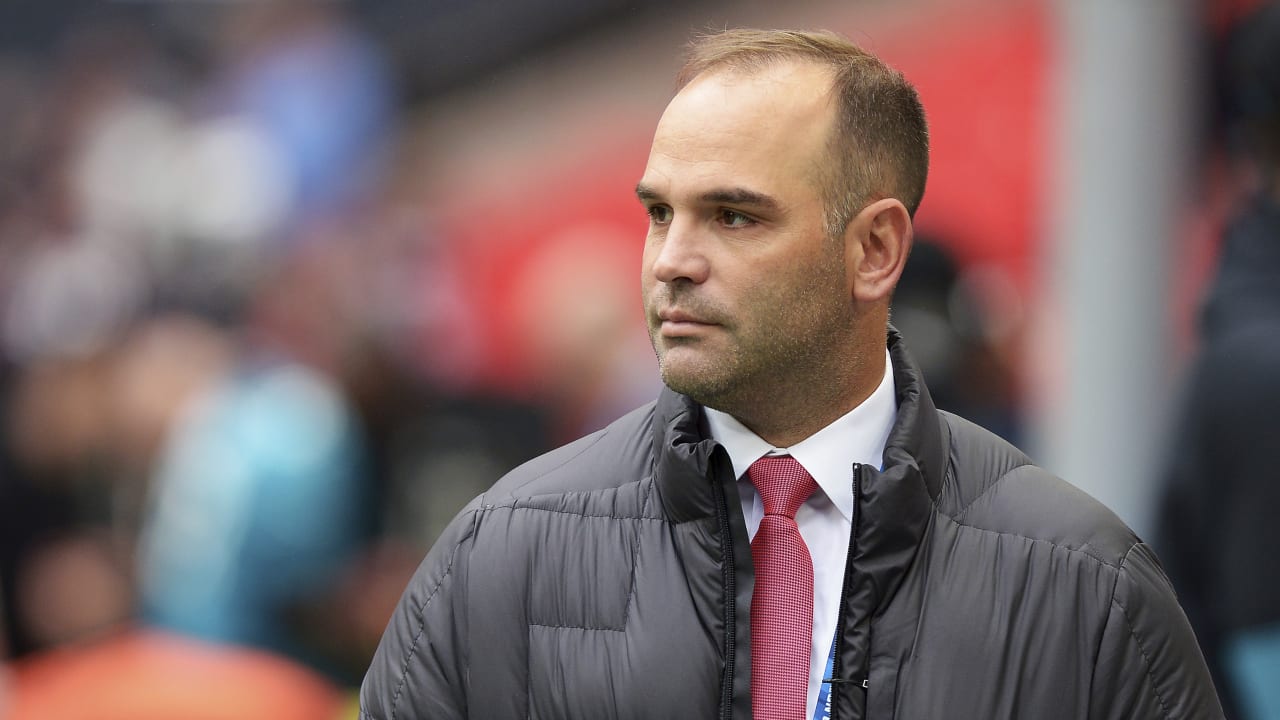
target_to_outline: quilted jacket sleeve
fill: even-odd
[[[1210,720],[1224,717],[1195,637],[1155,556],[1145,544],[1137,544],[1126,555],[1120,566],[1094,672],[1090,719],[1137,719]]]
[[[385,632],[364,680],[360,695],[360,720],[460,719],[467,716],[466,699],[467,666],[464,640],[467,636],[466,598],[465,594],[468,557],[478,499],[454,519],[428,554],[405,590]]]

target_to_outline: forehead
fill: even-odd
[[[675,96],[659,121],[643,183],[660,189],[671,184],[667,192],[696,191],[706,184],[744,185],[773,195],[813,190],[813,177],[824,158],[835,107],[831,97],[831,75],[825,68],[810,62],[779,62],[748,71],[720,70],[699,75]]]

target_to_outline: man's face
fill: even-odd
[[[781,63],[751,72],[721,71],[700,75],[675,97],[659,122],[645,173],[637,191],[651,218],[645,246],[642,284],[649,331],[665,384],[707,405],[733,414],[768,400],[770,392],[808,392],[810,383],[833,381],[831,369],[847,362],[853,335],[855,310],[846,273],[844,243],[826,235],[819,182],[834,114],[829,75],[821,67],[806,63]]]

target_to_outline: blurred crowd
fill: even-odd
[[[525,251],[501,295],[472,283],[476,253],[442,223],[421,181],[414,122],[425,102],[404,92],[404,74],[375,35],[347,14],[348,3],[283,1],[202,5],[181,28],[129,21],[127,14],[74,24],[45,48],[0,49],[0,659],[0,717],[16,720],[93,718],[354,718],[353,695],[396,600],[423,554],[456,510],[513,466],[652,397],[658,381],[643,338],[633,253],[643,229],[638,208],[634,237],[573,234]],[[901,283],[893,320],[911,341],[940,405],[1021,441],[1016,360],[1009,343],[1021,321],[999,279],[957,264],[942,242],[922,237]],[[506,326],[503,343],[481,329]]]
[[[332,3],[280,2],[205,8],[201,45],[179,47],[145,26],[115,18],[77,25],[40,52],[0,53],[0,428],[0,654],[11,661],[0,687],[0,717],[73,718],[77,704],[113,718],[110,700],[83,702],[95,689],[119,700],[121,717],[197,716],[159,704],[198,689],[208,717],[322,717],[317,707],[343,708],[340,690],[355,687],[407,577],[451,513],[510,467],[546,448],[557,431],[554,408],[470,381],[465,300],[452,283],[446,246],[430,229],[430,208],[412,198],[396,158],[404,114],[394,71],[377,46]],[[132,686],[155,706],[122,696]]]

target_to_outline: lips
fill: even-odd
[[[711,325],[716,323],[711,322],[691,313],[676,309],[663,309],[658,312],[659,319],[666,323],[688,324]]]
[[[675,308],[666,308],[658,311],[657,316],[659,323],[658,330],[662,336],[670,339],[699,337],[718,324],[704,315]]]

